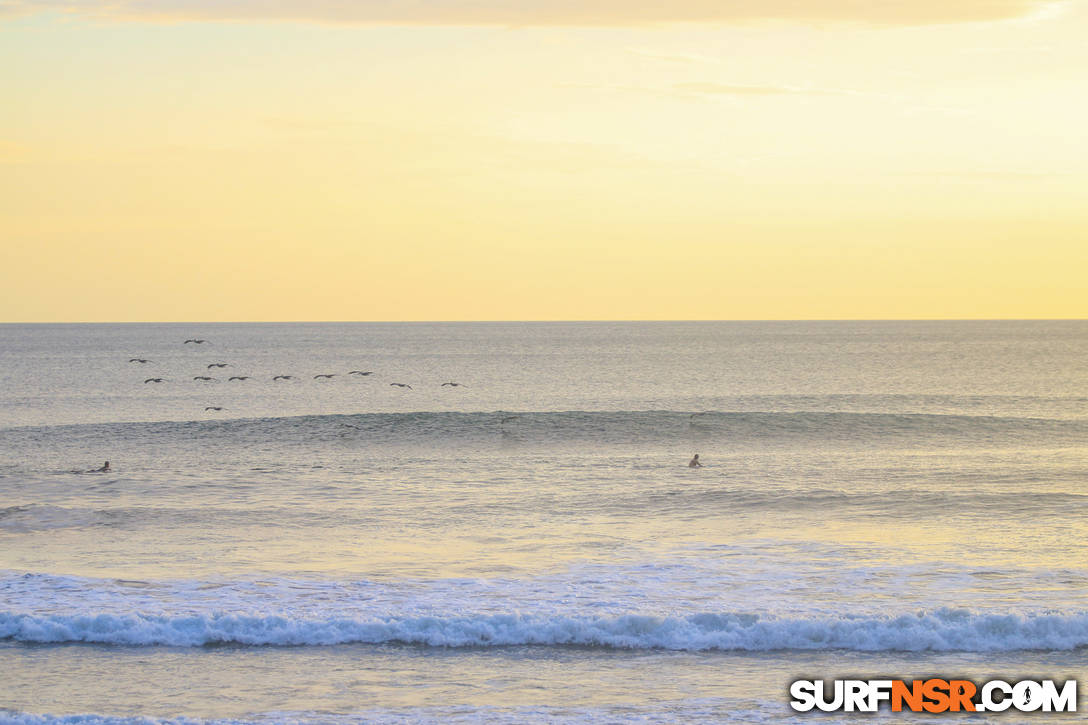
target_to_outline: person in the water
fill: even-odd
[[[97,469],[93,469],[93,470],[89,472],[111,472],[110,463],[108,460],[104,462],[103,466]]]
[[[702,467],[703,464],[699,461],[699,454],[695,454],[689,463],[688,466],[692,468],[698,467]]]

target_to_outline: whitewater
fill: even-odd
[[[788,682],[801,677],[1081,678],[1088,660],[1088,322],[1012,322],[179,324],[0,325],[0,723],[539,722],[802,722],[788,707]],[[1083,713],[1047,716],[1049,722],[1079,722]],[[695,452],[706,467],[686,467]]]

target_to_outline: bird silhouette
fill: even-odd
[[[463,385],[457,382],[447,382],[442,384],[441,383],[441,387],[451,386],[452,387],[460,387]]]
[[[195,376],[194,375],[193,380],[208,381],[216,381],[217,379],[213,377],[205,376]]]
[[[315,379],[323,378],[326,379],[330,379],[336,375],[334,374],[319,374],[312,377]]]
[[[348,373],[349,375],[368,376],[374,373],[371,371],[363,371],[353,370]]]
[[[276,380],[291,380],[295,379],[294,376],[290,375],[278,375],[271,378],[275,381]]]
[[[410,385],[402,383],[390,383],[390,386],[393,386],[403,388],[412,389]]]
[[[250,376],[232,376],[228,378],[228,381],[241,380],[246,380],[250,379]]]
[[[203,339],[186,339],[183,344],[195,343],[196,344],[203,344],[207,341]]]
[[[127,361],[132,364],[133,362],[138,363],[145,364],[153,361],[148,359],[136,358],[131,358]]]
[[[224,368],[228,366],[229,366],[229,364],[223,363],[213,363],[208,365],[207,366],[208,369],[215,368]]]
[[[151,383],[160,383],[164,382],[164,378],[149,378],[144,381],[144,384]]]
[[[216,406],[208,406],[203,410],[208,411],[220,411],[225,410],[225,408]]]

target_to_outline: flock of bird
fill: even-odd
[[[279,374],[271,377],[272,381],[287,381],[300,380],[295,375],[287,374]],[[367,377],[373,375],[375,371],[351,370],[344,376]],[[219,382],[219,378],[208,375],[195,375],[192,380],[202,382]],[[206,370],[221,369],[234,366],[229,363],[219,362],[213,362],[206,366]],[[139,357],[131,357],[128,362],[142,365],[155,363],[151,359]],[[156,384],[169,382],[168,378],[158,377],[150,377],[144,380],[144,384]],[[336,377],[339,373],[322,373],[311,376],[313,380],[324,379],[328,380]],[[227,378],[227,382],[238,381],[247,381],[255,378],[248,375],[235,375]],[[389,386],[410,390],[414,389],[410,384],[399,382],[391,382]],[[202,345],[208,342],[204,339],[189,338],[182,343]],[[461,383],[453,381],[443,382],[439,387],[464,387]],[[220,406],[207,406],[204,411],[222,411],[227,409]]]

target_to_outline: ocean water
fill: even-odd
[[[1088,643],[1088,323],[1081,321],[961,322],[0,325],[0,722],[184,722],[854,722],[848,715],[798,715],[789,710],[788,683],[797,678],[941,676],[1081,679],[1081,713],[1043,717],[1050,723],[1084,720]],[[109,459],[111,472],[87,473]],[[686,467],[695,452],[706,466]]]

